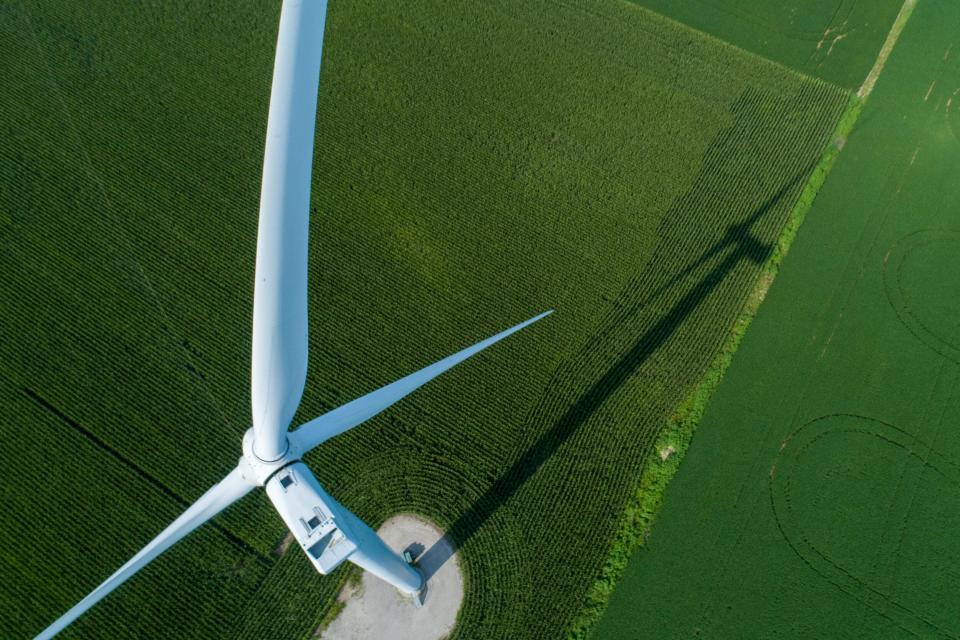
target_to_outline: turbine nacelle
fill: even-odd
[[[274,472],[265,485],[266,493],[293,536],[317,570],[322,574],[328,574],[357,550],[356,538],[339,504],[325,492],[308,467],[301,462],[295,461]]]
[[[239,462],[237,470],[243,481],[253,486],[263,486],[274,507],[310,561],[321,574],[328,574],[344,561],[348,560],[388,582],[414,599],[414,603],[419,606],[424,580],[420,573],[387,547],[373,530],[326,492],[306,465],[300,461],[300,456],[312,447],[303,445],[295,432],[287,437],[288,445],[282,458],[272,461],[264,461],[254,453],[255,431],[250,427],[243,437],[243,456]]]

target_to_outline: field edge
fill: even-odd
[[[599,574],[595,576],[580,612],[566,636],[567,640],[586,640],[591,637],[634,551],[644,547],[662,503],[665,490],[678,469],[709,402],[730,365],[747,329],[756,315],[812,205],[861,113],[867,98],[845,89],[850,98],[831,136],[831,141],[812,172],[777,239],[774,250],[763,266],[742,308],[707,371],[678,407],[661,431],[643,468],[638,484],[624,510],[615,537]]]

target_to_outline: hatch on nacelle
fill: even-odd
[[[322,488],[308,468],[302,462],[295,462],[279,471],[266,482],[265,489],[270,499],[301,547],[321,574],[328,574],[351,555],[358,548],[352,539],[349,525],[339,515],[338,504]]]

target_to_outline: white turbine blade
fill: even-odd
[[[278,459],[287,451],[286,431],[302,397],[307,368],[307,280],[309,211],[314,137],[319,77],[327,0],[285,0],[282,6],[266,136],[257,246],[252,348],[252,416],[255,454],[266,462]]]
[[[242,477],[239,469],[235,469],[220,482],[210,489],[145,547],[93,591],[37,636],[35,640],[46,640],[53,637],[90,608],[110,593],[138,571],[182,538],[212,518],[224,509],[250,492],[255,487]]]
[[[281,469],[268,480],[265,487],[268,496],[302,549],[316,569],[322,574],[329,574],[346,559],[353,562],[407,593],[414,593],[422,587],[422,577],[396,553],[390,550],[370,528],[325,491],[304,463],[297,461]]]
[[[302,454],[325,441],[358,425],[379,413],[433,379],[460,363],[506,337],[524,328],[550,314],[553,310],[549,310],[420,370],[337,408],[306,423],[290,434],[291,440]]]
[[[415,569],[404,561],[400,554],[390,549],[383,540],[360,518],[338,503],[341,520],[350,528],[353,540],[357,547],[347,560],[390,584],[402,592],[413,596],[422,589],[424,582],[423,576]]]

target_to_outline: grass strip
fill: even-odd
[[[858,93],[860,97],[866,99],[872,91],[878,78],[884,67],[888,58],[916,5],[917,0],[905,0],[897,16],[872,69],[868,74]]]
[[[718,353],[700,381],[679,406],[660,433],[646,462],[634,495],[627,505],[606,561],[587,594],[583,609],[574,622],[567,636],[569,640],[582,640],[587,638],[605,610],[612,594],[631,556],[636,549],[645,545],[662,502],[665,489],[677,471],[712,396],[723,377],[748,327],[755,316],[817,195],[860,115],[865,99],[852,94],[835,130],[830,144],[815,167],[777,240],[774,250],[764,265],[751,292]]]

